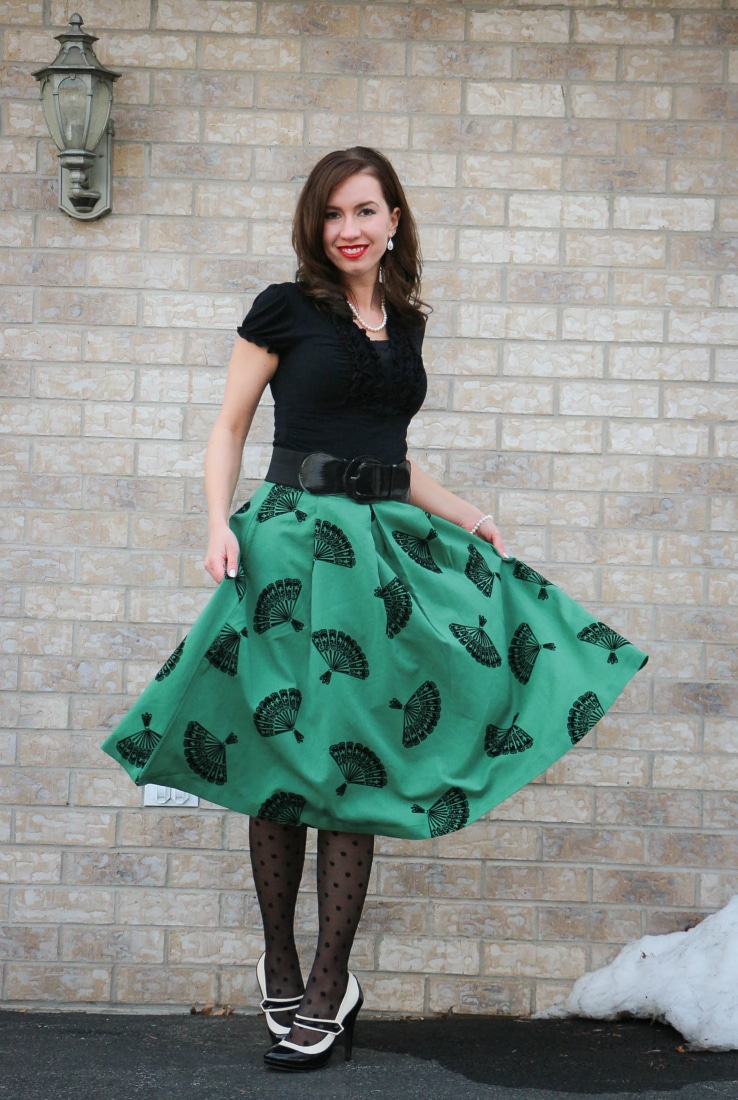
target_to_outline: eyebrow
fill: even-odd
[[[377,200],[366,200],[355,204],[353,209],[369,206],[378,206]],[[342,208],[334,204],[327,203],[326,208],[328,210],[339,210]]]

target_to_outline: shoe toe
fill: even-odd
[[[321,1069],[330,1059],[332,1048],[318,1055],[296,1051],[292,1049],[280,1049],[282,1044],[278,1044],[265,1053],[264,1058],[265,1065],[270,1069],[287,1072],[301,1072]]]

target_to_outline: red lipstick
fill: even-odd
[[[370,245],[363,245],[361,246],[337,246],[339,251],[343,257],[349,260],[361,259],[368,249]],[[356,252],[352,250],[356,248]],[[349,248],[353,251],[348,251]]]

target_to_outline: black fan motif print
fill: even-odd
[[[374,595],[382,599],[384,603],[386,616],[386,633],[389,638],[394,638],[407,624],[412,613],[412,600],[409,592],[400,579],[396,577],[385,585],[375,588]]]
[[[348,568],[353,568],[357,562],[352,545],[343,531],[337,526],[325,520],[316,520],[314,536],[314,560]]]
[[[334,671],[363,680],[369,676],[369,667],[365,654],[357,642],[347,634],[342,631],[334,629],[323,629],[312,634],[312,642],[328,666],[328,670],[320,677],[321,683],[328,684]]]
[[[185,639],[183,639],[156,674],[155,679],[160,682],[170,675],[178,663],[183,652],[185,644]]]
[[[607,664],[618,664],[618,659],[615,651],[623,646],[631,644],[626,639],[602,622],[593,622],[578,633],[577,638],[588,643],[599,646],[609,651]]]
[[[570,708],[567,720],[567,728],[572,744],[577,744],[596,724],[604,715],[604,711],[596,694],[590,690],[579,697]]]
[[[220,741],[216,736],[196,721],[192,721],[187,724],[184,736],[184,752],[186,761],[192,770],[204,780],[218,786],[223,786],[227,781],[226,758],[226,746],[238,742],[237,736],[231,732],[224,741]]]
[[[304,736],[295,728],[302,699],[301,692],[296,688],[288,688],[279,690],[265,697],[258,705],[253,717],[254,723],[261,737],[270,737],[292,731],[296,741],[301,744],[304,740]]]
[[[513,571],[513,577],[539,586],[538,599],[543,600],[548,599],[547,587],[552,586],[552,582],[549,581],[539,573],[531,568],[523,562],[517,562]]]
[[[492,758],[503,755],[511,755],[526,751],[532,747],[534,743],[533,738],[523,729],[515,724],[519,715],[516,714],[510,727],[499,727],[493,724],[488,725],[486,729],[484,748],[485,753]]]
[[[393,698],[389,704],[390,708],[404,710],[403,743],[404,747],[412,747],[417,745],[427,738],[437,725],[441,712],[441,698],[437,685],[428,679],[413,694],[404,706],[399,699]]]
[[[143,722],[143,729],[117,742],[117,749],[121,756],[135,767],[142,768],[148,761],[154,749],[161,739],[161,735],[150,728],[152,714],[147,712],[140,715]]]
[[[336,794],[340,796],[344,795],[349,784],[354,784],[378,788],[386,786],[387,782],[387,776],[386,771],[378,756],[370,749],[362,744],[348,741],[332,745],[329,749],[330,754],[342,773],[345,782],[336,789]]]
[[[491,597],[495,580],[500,580],[500,573],[491,570],[484,558],[471,543],[468,547],[469,556],[464,570],[465,574],[485,596]]]
[[[238,669],[239,646],[242,638],[249,636],[246,626],[240,631],[227,622],[219,633],[217,637],[207,651],[205,655],[211,665],[230,676],[236,676]]]
[[[441,573],[442,571],[433,558],[430,547],[431,541],[437,538],[437,532],[431,527],[428,534],[424,539],[411,534],[397,530],[392,531],[392,536],[404,552],[417,564],[434,573]]]
[[[233,515],[241,515],[245,513],[250,509],[251,505],[251,501],[249,500],[244,503]]]
[[[557,648],[554,643],[539,643],[529,624],[523,622],[515,629],[508,651],[508,660],[513,674],[520,683],[527,684],[533,671],[537,659],[542,649],[553,651]]]
[[[299,510],[297,506],[302,496],[302,491],[288,486],[280,485],[274,485],[265,498],[256,516],[257,522],[264,522],[273,518],[293,512],[298,522],[304,522],[307,517],[305,512]]]
[[[459,787],[450,787],[427,811],[416,803],[411,806],[412,813],[426,813],[431,837],[436,837],[456,831],[464,827],[468,821],[470,809],[467,797]]]
[[[488,634],[483,629],[486,624],[486,617],[479,615],[479,626],[476,628],[454,623],[449,624],[449,628],[454,636],[477,662],[486,667],[496,668],[501,665],[501,657]]]
[[[239,562],[237,572],[235,579],[235,586],[239,602],[242,601],[246,593],[246,572],[242,561],[239,557]]]
[[[279,824],[297,826],[301,824],[301,816],[306,805],[306,799],[302,796],[292,792],[278,791],[263,803],[259,809],[257,816],[265,820],[274,822]]]
[[[254,615],[254,628],[258,634],[263,634],[272,627],[286,623],[290,623],[295,631],[299,633],[303,628],[304,624],[293,617],[294,610],[302,588],[301,580],[294,578],[284,578],[268,584],[259,595]]]

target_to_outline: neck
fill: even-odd
[[[363,279],[352,279],[344,284],[345,293],[359,311],[369,312],[373,310],[379,310],[381,305],[382,291],[377,275],[373,272]]]
[[[367,316],[380,311],[381,307],[381,293],[378,288],[375,293],[368,293],[364,295],[357,295],[351,289],[346,292],[348,298],[360,314]]]
[[[362,314],[361,309],[366,307],[361,307],[347,293],[347,300],[355,321],[368,335],[384,331],[387,321],[387,317],[382,289],[378,287],[379,293],[379,306],[371,305],[370,309],[366,308],[366,312]],[[377,311],[381,316],[376,316]],[[371,338],[379,338],[375,336]]]

